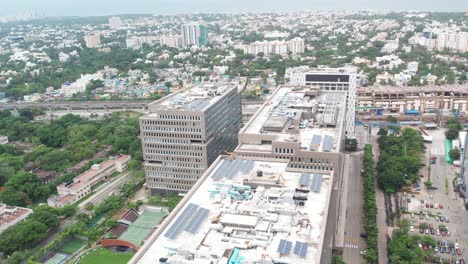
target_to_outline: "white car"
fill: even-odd
[[[414,226],[412,224],[410,227],[410,231],[413,232],[414,232]]]
[[[436,231],[436,235],[439,236],[440,236],[440,232],[438,228]]]
[[[364,250],[359,253],[362,255],[367,255],[367,250]]]
[[[459,249],[460,247],[458,243],[454,243],[454,245],[455,249]]]

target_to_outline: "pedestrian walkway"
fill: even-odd
[[[352,248],[356,249],[360,247],[359,246],[354,244],[345,244],[344,247],[347,248]]]

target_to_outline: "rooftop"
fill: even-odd
[[[149,105],[150,112],[154,112],[160,110],[168,110],[191,111],[203,111],[211,105],[215,104],[222,96],[233,89],[237,89],[237,85],[226,83],[201,83],[161,99],[151,103]]]
[[[267,161],[236,159],[232,160],[221,155],[160,227],[148,240],[132,261],[140,263],[155,263],[166,257],[168,263],[226,263],[239,263],[244,260],[250,263],[265,261],[264,263],[280,262],[289,263],[320,263],[332,180],[332,175],[304,174],[285,171],[287,163],[280,161]]]
[[[19,218],[29,214],[32,213],[32,210],[27,208],[18,207],[5,205],[6,204],[0,204],[0,227],[6,225],[4,226],[8,226],[8,224],[13,223]]]
[[[309,87],[281,86],[276,90],[272,96],[252,118],[241,131],[240,134],[259,135],[270,136],[274,141],[295,142],[300,143],[301,149],[322,152],[338,152],[344,118],[346,101],[346,92],[337,92],[319,91],[318,88]],[[243,150],[253,149],[258,150],[271,150],[271,144],[251,144],[241,140],[241,144],[238,149]]]
[[[367,92],[380,93],[415,93],[422,92],[420,93],[439,92],[464,92],[468,93],[466,85],[441,85],[443,86],[435,85],[427,85],[423,86],[411,86],[413,87],[407,86],[383,86],[361,87],[356,89],[357,93]]]

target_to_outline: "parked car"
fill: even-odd
[[[367,255],[367,250],[364,250],[359,253],[362,255]]]
[[[461,255],[461,250],[462,249],[458,248],[456,250],[457,255]]]

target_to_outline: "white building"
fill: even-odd
[[[407,69],[409,73],[413,75],[417,73],[419,64],[418,62],[412,61],[414,62],[409,62],[407,66]]]
[[[272,54],[287,55],[289,51],[294,54],[303,53],[305,49],[305,43],[303,39],[299,38],[295,38],[289,41],[280,40],[270,41],[257,41],[253,43],[249,44],[236,45],[234,48],[243,50],[247,54],[259,54],[257,53]]]
[[[12,226],[27,218],[32,212],[33,214],[33,210],[26,208],[21,207],[9,206],[5,204],[0,204],[0,233]]]
[[[468,32],[442,32],[437,34],[437,49],[440,50],[449,49],[458,51],[463,53],[468,51]]]
[[[137,37],[133,37],[126,39],[126,44],[127,48],[136,49],[142,48],[143,44],[153,45],[158,42],[156,41],[158,40],[156,37],[152,36],[141,36]]]
[[[122,25],[120,17],[110,17],[109,20],[109,26],[111,30],[119,30],[121,27],[121,23]]]
[[[0,145],[4,145],[9,143],[8,137],[6,136],[0,136]]]
[[[86,47],[91,48],[95,48],[99,46],[100,44],[100,35],[99,33],[95,33],[93,34],[85,35],[84,40],[85,38],[86,46]]]
[[[160,40],[160,45],[162,46],[166,46],[176,48],[178,48],[182,46],[182,40],[180,36],[162,36]]]

